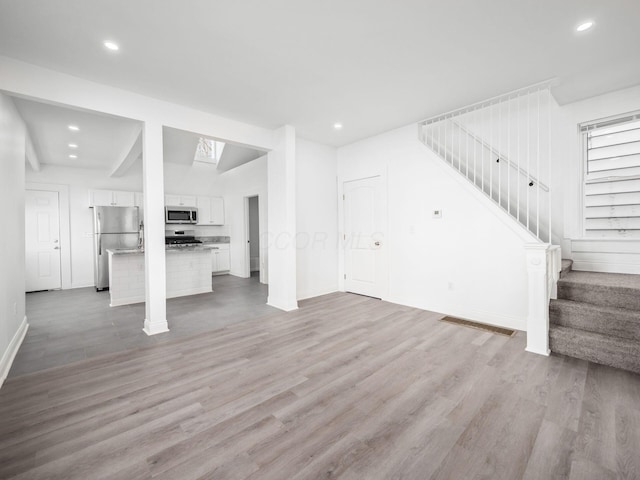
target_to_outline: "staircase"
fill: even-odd
[[[452,169],[467,180],[504,213],[493,210],[521,238],[527,267],[527,352],[549,355],[549,301],[555,290],[561,259],[560,246],[553,245],[552,212],[555,207],[550,186],[552,177],[553,151],[551,143],[555,102],[552,97],[549,82],[543,82],[426,119],[418,124],[419,140]]]
[[[550,348],[553,352],[635,372],[640,374],[640,275],[571,271],[571,261],[563,261],[563,268],[557,286],[557,299],[551,300],[549,308],[550,333]]]
[[[532,242],[552,244],[551,217],[552,204],[549,184],[551,177],[551,97],[549,83],[543,83],[512,92],[424,120],[419,125],[419,139],[454,170],[464,177],[532,235]]]

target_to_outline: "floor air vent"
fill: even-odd
[[[512,336],[515,334],[515,330],[508,329],[495,326],[489,325],[455,317],[445,316],[439,320],[446,322],[478,329],[507,336]]]

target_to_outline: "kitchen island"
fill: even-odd
[[[165,255],[166,263],[166,293],[169,298],[212,292],[211,269],[211,249],[200,246],[190,246],[177,248],[167,247]],[[109,249],[109,279],[110,307],[145,302],[145,262],[144,251],[137,249]]]

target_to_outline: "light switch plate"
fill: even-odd
[[[432,218],[437,219],[442,218],[442,210],[433,210],[432,214]]]

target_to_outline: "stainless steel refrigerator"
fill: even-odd
[[[139,239],[139,214],[138,207],[125,207],[97,206],[93,207],[94,226],[94,272],[96,291],[108,289],[109,283],[108,254],[106,249],[124,249],[137,248]]]

